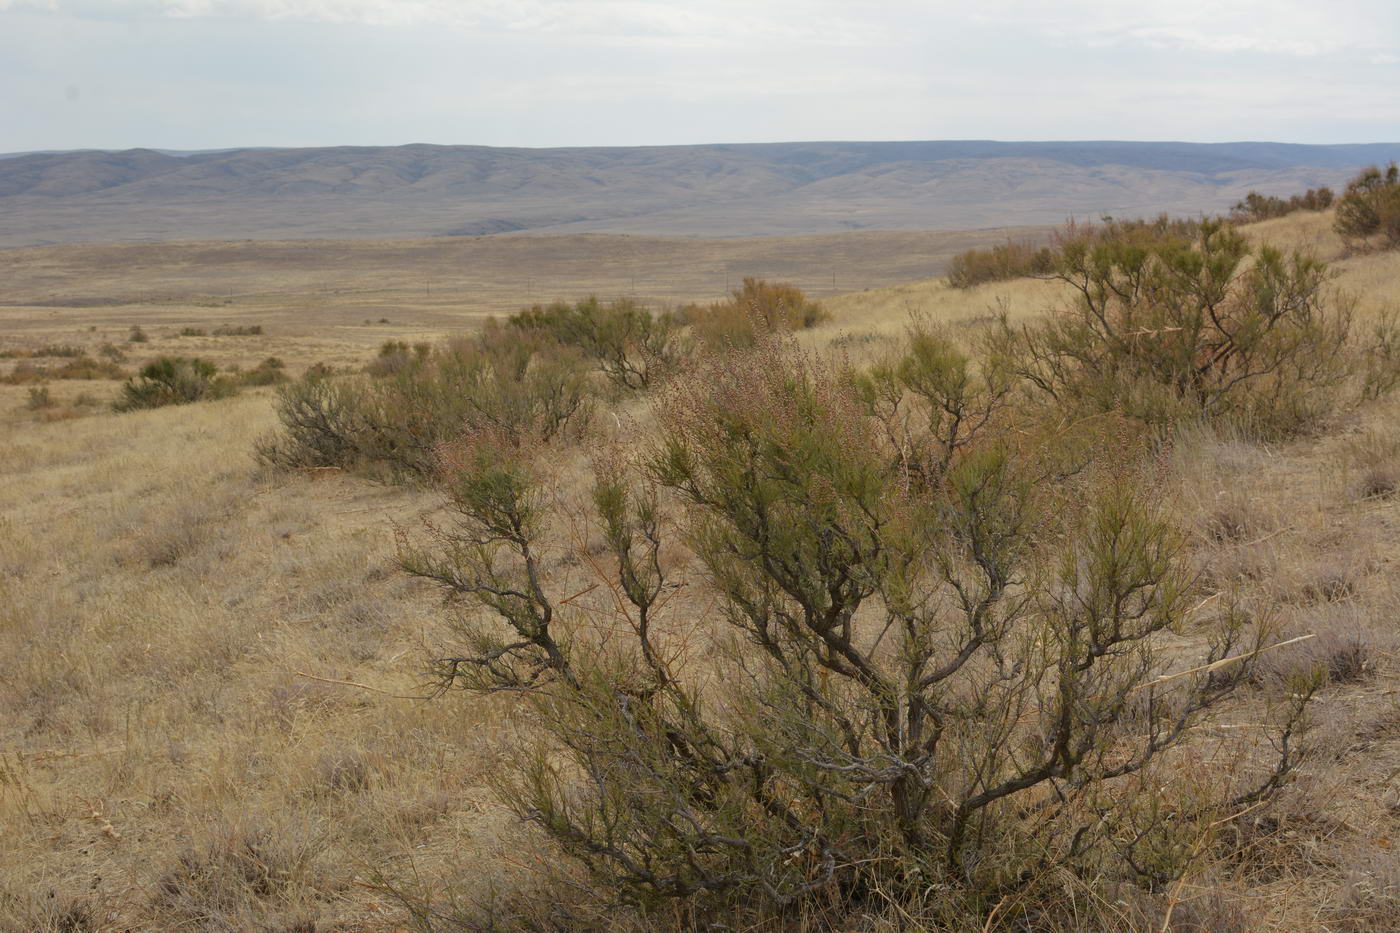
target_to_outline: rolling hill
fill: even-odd
[[[1268,143],[1189,144],[1185,143],[936,141],[932,142],[837,142],[611,148],[530,149],[424,145],[290,149],[245,149],[189,153],[149,149],[20,154],[0,159],[0,247],[87,242],[189,240],[410,237],[528,233],[623,233],[708,236],[794,235],[873,230],[946,230],[1058,223],[1068,216],[1221,211],[1251,189],[1284,194],[1323,184],[1338,186],[1360,166],[1400,158],[1400,144],[1317,146]]]

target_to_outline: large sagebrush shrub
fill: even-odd
[[[1118,411],[1161,425],[1179,418],[1234,416],[1261,432],[1286,433],[1308,423],[1331,404],[1334,391],[1349,374],[1350,303],[1327,290],[1327,266],[1304,253],[1286,254],[1269,246],[1252,247],[1236,230],[1216,220],[1200,223],[1198,238],[1127,231],[1121,235],[1067,235],[1060,244],[1055,277],[1073,287],[1074,301],[1037,320],[1017,325],[1003,318],[990,348],[1042,398],[1070,414]]]
[[[1007,377],[978,367],[939,334],[917,331],[904,355],[865,373],[848,373],[769,337],[670,386],[658,406],[658,435],[640,457],[602,456],[594,472],[592,535],[580,546],[605,597],[590,606],[579,580],[557,577],[558,521],[547,466],[495,428],[466,435],[444,453],[441,478],[455,521],[401,554],[403,568],[461,599],[460,650],[437,661],[440,687],[513,694],[541,736],[496,775],[505,801],[586,873],[593,896],[653,917],[682,902],[687,928],[738,916],[747,930],[810,910],[884,911],[928,930],[1017,924],[1119,883],[1157,889],[1181,875],[1214,819],[1267,797],[1293,766],[1288,738],[1316,681],[1295,685],[1279,753],[1249,785],[1217,786],[1165,770],[1198,723],[1243,684],[1268,629],[1228,606],[1198,620],[1192,570],[1148,475],[1131,468],[1076,471],[1047,433],[1007,423]],[[686,553],[714,594],[670,615]],[[1171,659],[1186,671],[1168,680],[1159,638],[1192,627],[1200,656]]]

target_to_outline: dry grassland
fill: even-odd
[[[449,635],[438,597],[393,569],[394,529],[417,527],[439,507],[433,493],[377,485],[333,472],[266,475],[251,460],[252,441],[275,424],[266,388],[228,400],[116,416],[93,405],[85,417],[49,421],[24,406],[24,386],[0,386],[0,849],[0,930],[407,930],[391,887],[469,896],[531,876],[535,857],[527,835],[490,799],[482,779],[513,739],[505,702],[419,697],[424,661]],[[1239,843],[1256,855],[1225,874],[1187,879],[1174,930],[1400,930],[1400,588],[1400,412],[1386,402],[1335,425],[1327,435],[1269,448],[1218,435],[1179,438],[1172,455],[1186,524],[1194,531],[1204,566],[1283,612],[1289,631],[1319,633],[1311,648],[1335,670],[1314,717],[1327,755],[1312,759],[1282,805],[1280,833]],[[279,252],[240,244],[0,252],[11,307],[0,309],[4,346],[121,341],[134,323],[152,332],[150,344],[125,345],[135,360],[158,351],[205,355],[223,364],[280,355],[296,368],[316,361],[359,363],[379,340],[436,336],[532,297],[517,284],[542,267],[554,270],[535,298],[620,291],[627,265],[606,270],[599,255],[573,262],[561,241],[556,259],[451,268],[457,244],[323,244]],[[912,312],[956,324],[999,309],[1029,315],[1058,299],[1052,285],[1024,280],[957,291],[935,278],[831,297],[832,320],[807,339],[857,353],[896,334]],[[739,245],[694,241],[695,263],[667,259],[667,282],[646,295],[703,298],[721,292],[720,273],[744,255]],[[1400,254],[1342,259],[1337,285],[1361,293],[1364,314],[1400,295]],[[1321,220],[1298,215],[1258,227],[1259,235],[1336,250]],[[263,337],[177,338],[171,331],[226,322],[263,324]],[[866,257],[870,285],[911,277],[909,256]],[[81,391],[110,393],[115,383],[51,383],[62,403]],[[912,238],[900,248],[929,257],[931,242]],[[412,295],[431,267],[433,294]]]

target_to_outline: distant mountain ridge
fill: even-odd
[[[349,238],[594,232],[693,235],[764,235],[876,230],[958,229],[1055,223],[1073,215],[1222,211],[1252,188],[1282,195],[1322,184],[1339,185],[1360,166],[1400,159],[1400,143],[1321,146],[1283,143],[1017,142],[966,140],[915,142],[834,142],[539,149],[423,145],[175,152],[145,149],[21,154],[0,158],[0,246],[128,240]]]

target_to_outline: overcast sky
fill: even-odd
[[[1326,143],[1400,140],[1400,3],[1395,0],[1060,0],[923,0],[135,0],[0,0],[0,150],[147,147],[181,149],[425,142],[529,146],[618,145],[804,140],[999,139],[1263,140]]]

